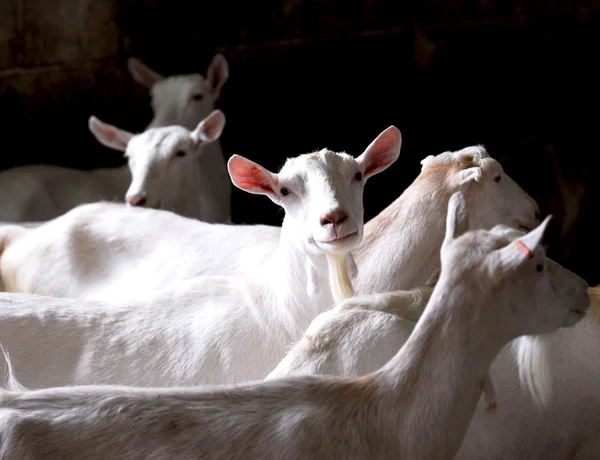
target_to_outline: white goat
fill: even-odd
[[[575,327],[549,336],[524,337],[502,350],[492,366],[491,381],[495,382],[496,394],[500,395],[495,417],[488,417],[485,410],[477,411],[456,460],[495,459],[588,459],[600,455],[597,433],[598,422],[592,430],[579,421],[561,433],[560,428],[566,419],[576,418],[580,404],[592,397],[590,390],[597,388],[593,381],[586,380],[584,386],[590,389],[573,395],[571,386],[564,381],[575,379],[565,374],[567,369],[581,376],[590,372],[578,367],[587,365],[580,359],[581,352],[573,348],[565,350],[564,345],[574,341],[583,343],[580,329],[584,327],[597,337],[599,333],[584,324],[599,321],[589,316]],[[396,352],[408,339],[430,295],[431,288],[425,287],[410,291],[356,296],[321,314],[314,319],[302,338],[266,379],[303,374],[322,374],[346,376],[360,376],[373,372],[393,357]],[[577,300],[586,290],[588,284],[584,280],[547,258],[543,268],[552,283],[554,295],[549,303],[579,310]],[[491,232],[508,241],[522,236],[523,232],[503,226],[496,226]],[[537,400],[547,401],[553,385],[556,401],[542,410],[534,404]],[[525,400],[519,389],[520,380],[528,386],[532,394],[532,400]],[[595,349],[585,352],[591,363],[597,363],[600,349],[596,344]],[[570,456],[580,448],[587,456]],[[590,337],[589,345],[600,343],[598,339]],[[553,413],[554,424],[548,421],[548,413]],[[561,447],[556,449],[555,439],[560,439]],[[519,373],[515,368],[515,360],[519,365]],[[586,432],[590,433],[586,438],[580,435]],[[552,378],[556,374],[556,386]]]
[[[130,211],[122,206],[102,202],[80,207],[37,229],[18,231],[10,227],[0,227],[0,241],[4,235],[6,249],[3,254],[0,246],[0,275],[9,291],[24,292],[61,297],[72,297],[94,299],[135,299],[147,294],[149,289],[173,288],[183,281],[202,275],[227,275],[237,273],[263,261],[276,249],[281,227],[243,225],[231,226],[206,224],[151,210]],[[537,224],[537,204],[502,171],[501,165],[489,156],[483,147],[471,147],[455,152],[447,152],[424,160],[422,172],[396,201],[365,225],[365,238],[354,252],[360,270],[354,281],[359,293],[383,292],[422,285],[439,264],[439,250],[443,236],[447,199],[454,191],[463,190],[469,200],[472,228],[489,228],[497,223],[532,228]]]
[[[150,128],[140,134],[135,135],[100,121],[94,117],[90,118],[89,127],[100,143],[108,147],[125,152],[128,163],[121,168],[131,172],[131,178],[122,183],[122,193],[130,206],[144,206],[172,211],[183,216],[192,217],[209,222],[217,221],[220,210],[216,211],[222,203],[215,201],[210,190],[212,186],[212,171],[202,169],[199,162],[210,146],[218,141],[225,124],[225,115],[219,110],[215,110],[197,125],[193,131],[181,126],[173,126]]]
[[[190,130],[194,129],[200,121],[213,111],[222,89],[229,77],[229,69],[227,61],[223,55],[216,54],[209,65],[206,75],[196,74],[179,75],[164,77],[134,58],[128,59],[128,68],[135,80],[150,90],[154,118],[146,129],[164,126],[180,125]],[[211,222],[227,222],[230,218],[232,185],[226,170],[225,159],[219,142],[213,142],[202,156],[193,158],[193,164],[188,164],[189,168],[193,169],[194,181],[187,184],[178,183],[179,177],[174,177],[171,186],[182,187],[181,193],[196,196],[204,200],[201,217],[196,213],[187,216]],[[134,205],[141,206],[143,202],[133,199]],[[139,193],[137,197],[143,197],[143,193]],[[184,175],[181,180],[187,181]]]
[[[132,174],[127,166],[115,168],[100,168],[87,171],[51,165],[22,165],[0,172],[0,194],[3,198],[0,208],[0,221],[10,222],[45,221],[61,215],[80,204],[109,200],[123,201]],[[129,68],[135,79],[141,83],[148,84],[152,81],[152,102],[154,117],[148,128],[175,125],[181,125],[192,131],[214,108],[214,103],[229,75],[227,62],[222,55],[216,55],[210,66],[206,78],[196,74],[163,78],[134,59],[129,61]],[[229,219],[231,188],[219,142],[214,142],[202,156],[194,155],[196,170],[209,172],[196,172],[200,176],[200,183],[190,183],[187,190],[180,192],[196,196],[202,193],[210,203],[202,212],[212,222],[224,222]],[[175,186],[179,187],[191,177],[171,178]],[[198,215],[196,211],[186,215],[194,218]],[[155,80],[150,79],[148,71],[153,73]],[[166,171],[163,175],[173,174]],[[173,184],[168,188],[173,189]]]
[[[244,275],[201,277],[183,283],[173,290],[156,293],[146,300],[99,302],[7,294],[0,296],[0,336],[25,384],[36,387],[64,384],[110,383],[155,386],[225,383],[264,378],[284,356],[290,343],[299,339],[314,317],[334,304],[330,283],[337,280],[328,276],[327,254],[347,253],[361,240],[363,231],[363,213],[362,198],[365,181],[395,162],[400,152],[401,136],[396,127],[390,127],[379,135],[357,160],[347,154],[323,150],[288,160],[277,175],[239,156],[232,156],[228,164],[233,184],[248,192],[266,195],[286,211],[278,248],[263,264],[255,266]]]
[[[389,361],[403,345],[428,303],[439,274],[437,269],[425,286],[406,291],[394,291],[377,294],[358,295],[339,302],[335,307],[320,314],[313,320],[301,339],[292,347],[285,357],[267,377],[267,380],[291,375],[310,374],[321,374],[347,376],[360,376],[374,371]]]
[[[236,459],[259,458],[311,459],[318,458],[361,459],[412,459],[449,460],[456,453],[466,432],[480,396],[483,376],[497,353],[509,341],[525,334],[539,334],[577,323],[589,305],[584,289],[574,294],[570,307],[555,301],[555,277],[535,267],[545,265],[543,249],[539,245],[546,223],[519,239],[534,255],[530,258],[495,232],[481,231],[466,233],[468,210],[460,192],[450,199],[446,237],[441,250],[442,272],[426,310],[410,338],[392,360],[377,371],[364,377],[302,376],[223,387],[154,389],[110,386],[68,387],[29,391],[20,388],[0,393],[0,454],[2,458],[121,459]]]

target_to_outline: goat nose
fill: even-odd
[[[347,214],[343,211],[336,211],[323,214],[320,218],[320,222],[321,226],[333,225],[336,226],[344,222],[348,218]]]
[[[541,212],[539,208],[539,207],[536,206],[535,211],[535,218],[539,220],[541,219]]]
[[[141,195],[133,195],[135,196],[127,197],[127,202],[132,206],[136,206],[141,207],[145,206],[147,200],[145,196]]]

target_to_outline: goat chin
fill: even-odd
[[[340,302],[354,295],[354,292],[348,271],[348,267],[346,257],[353,257],[349,254],[340,255],[336,254],[328,254],[327,257],[330,284],[333,298],[336,303]]]
[[[541,407],[548,404],[552,396],[551,352],[550,334],[542,334],[533,336],[529,335],[520,337],[513,341],[513,345],[516,349],[517,355],[517,360],[521,385],[528,390],[535,404]]]

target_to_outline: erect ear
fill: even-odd
[[[215,94],[219,93],[222,87],[228,79],[229,75],[229,68],[228,63],[225,57],[221,54],[216,54],[212,60],[207,71],[207,78],[209,82],[212,87]]]
[[[120,129],[114,126],[102,122],[94,116],[90,116],[88,123],[88,127],[92,133],[100,143],[107,147],[124,152],[126,149],[129,142],[134,135],[134,134]]]
[[[533,252],[542,241],[552,216],[548,215],[540,225],[523,236],[515,240],[508,245],[492,253],[493,268],[494,272],[506,274],[511,273],[525,263],[534,256]]]
[[[278,180],[276,174],[272,173],[265,168],[239,155],[232,155],[228,161],[227,167],[232,181],[235,186],[243,190],[253,194],[261,194],[266,195],[273,199],[277,196],[277,184]]]
[[[463,192],[460,191],[453,194],[448,201],[448,206],[446,222],[446,231],[443,244],[445,245],[460,236],[468,230],[469,226],[469,220],[467,204]]]
[[[141,84],[149,89],[156,83],[166,78],[151,69],[135,58],[129,58],[127,62],[127,66],[129,71],[133,77],[135,81]]]
[[[397,160],[399,156],[402,142],[402,137],[400,131],[394,126],[390,126],[377,137],[357,159],[358,163],[361,165],[364,180],[371,176],[383,171]]]
[[[191,138],[196,144],[203,143],[211,143],[218,139],[221,135],[225,125],[225,116],[223,112],[219,110],[214,110],[205,118],[197,126],[190,134]]]

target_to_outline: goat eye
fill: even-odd
[[[183,151],[177,151],[175,154],[175,156],[179,157],[183,157],[187,154]]]
[[[288,189],[284,187],[283,186],[280,190],[280,192],[283,196],[287,196],[290,193]]]
[[[201,101],[203,99],[203,95],[201,94],[196,94],[192,96],[192,99],[196,101]]]
[[[497,183],[501,181],[501,176],[496,176],[494,179],[495,182]]]
[[[538,264],[536,267],[536,271],[538,272],[542,272],[544,268],[545,267],[541,264]]]
[[[363,174],[361,172],[357,172],[354,177],[357,181],[361,181],[363,177]]]

